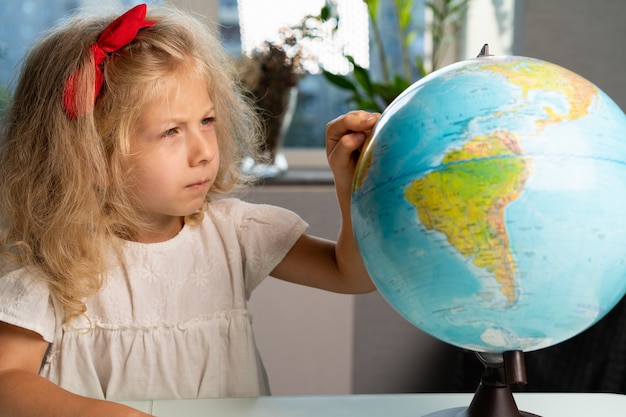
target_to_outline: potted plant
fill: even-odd
[[[242,55],[238,61],[238,70],[239,80],[248,95],[256,105],[257,111],[264,128],[265,139],[262,144],[263,161],[246,161],[245,170],[259,177],[273,177],[287,170],[287,162],[281,150],[284,137],[291,122],[296,105],[298,80],[304,75],[310,72],[310,68],[317,68],[317,57],[308,51],[304,40],[308,40],[321,37],[319,26],[307,24],[307,16],[295,25],[279,28],[277,41],[265,41],[248,55]]]
[[[381,73],[380,80],[373,77],[369,69],[361,67],[348,55],[347,59],[353,64],[353,72],[346,75],[340,75],[327,71],[323,71],[324,76],[334,85],[350,92],[349,100],[358,108],[382,112],[387,105],[414,82],[437,68],[445,49],[458,34],[467,10],[469,0],[434,0],[425,2],[425,7],[432,13],[432,21],[426,29],[432,38],[432,68],[425,68],[423,56],[411,58],[410,47],[417,37],[418,32],[423,29],[413,25],[411,17],[414,10],[414,0],[392,0],[396,28],[400,40],[401,62],[392,62],[386,51],[380,24],[381,16],[381,0],[364,0],[369,15],[372,49],[376,54]],[[333,17],[338,26],[340,22],[333,1],[327,0],[323,12],[316,18],[325,21]]]
[[[239,77],[245,91],[255,104],[259,117],[264,128],[264,140],[261,145],[262,147],[263,161],[246,161],[246,170],[258,176],[265,177],[272,177],[287,169],[287,163],[280,151],[284,135],[291,120],[297,95],[297,80],[296,63],[293,59],[288,57],[284,49],[269,42],[265,42],[263,47],[256,49],[251,56],[244,56],[240,59],[239,68]]]

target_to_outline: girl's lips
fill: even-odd
[[[201,190],[208,187],[209,181],[210,180],[205,180],[195,183],[191,184],[186,186],[187,189],[194,190]]]

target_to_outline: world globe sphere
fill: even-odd
[[[532,58],[511,56],[486,56],[453,64],[432,73],[413,84],[386,108],[359,158],[353,186],[351,208],[354,235],[366,267],[381,295],[410,323],[438,339],[464,349],[495,354],[516,350],[527,352],[551,346],[575,336],[600,320],[625,295],[626,285],[626,116],[610,97],[588,80],[558,65]]]

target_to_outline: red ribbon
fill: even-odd
[[[94,100],[94,104],[101,90],[103,83],[103,74],[101,66],[108,54],[117,51],[131,42],[136,36],[140,29],[154,25],[155,22],[144,20],[147,8],[146,4],[141,4],[136,6],[117,18],[110,24],[105,29],[99,36],[97,40],[90,48],[90,52],[93,56],[93,63],[95,71]],[[63,93],[63,100],[65,111],[68,117],[73,120],[88,113],[91,109],[84,108],[79,110],[77,107],[77,86],[76,86],[80,68],[77,68],[70,76],[66,82]]]

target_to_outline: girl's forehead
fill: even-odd
[[[183,63],[173,70],[155,79],[152,83],[152,88],[155,98],[178,93],[180,90],[181,85],[188,85],[191,83],[202,92],[210,93],[212,83],[209,75],[204,72],[196,65],[188,63]]]
[[[148,123],[163,120],[182,119],[193,118],[209,111],[214,111],[212,97],[205,79],[195,76],[193,77],[167,77],[162,79],[155,87],[139,113],[139,123]]]
[[[196,71],[186,70],[178,70],[164,75],[155,79],[146,85],[137,87],[146,92],[144,100],[146,108],[158,102],[167,102],[183,94],[207,94],[212,97],[210,82],[203,74],[201,74]],[[192,86],[192,92],[188,87]]]

